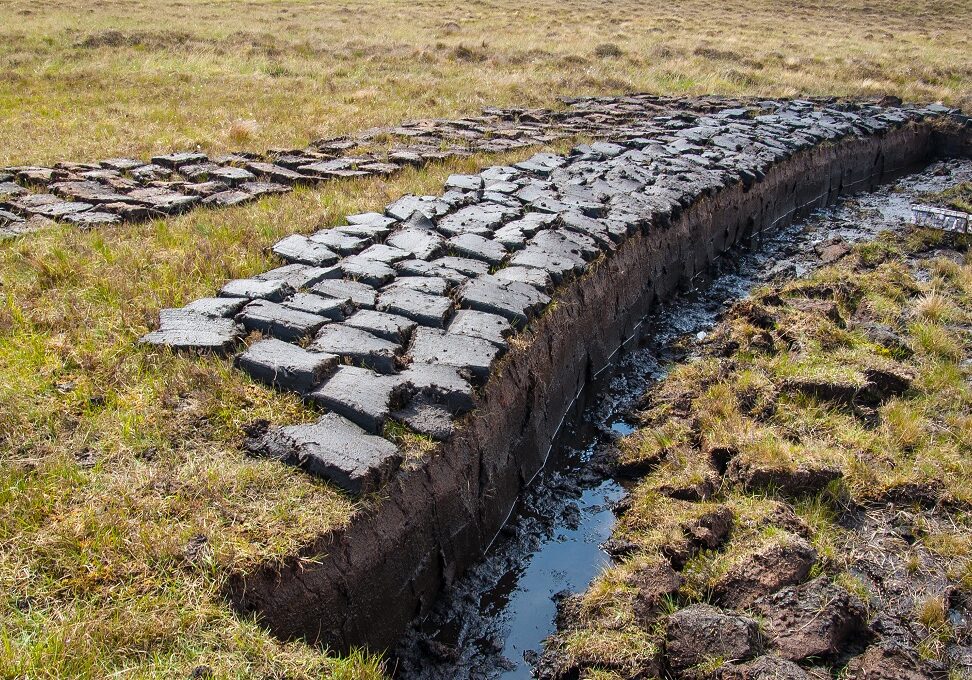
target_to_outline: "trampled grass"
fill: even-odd
[[[972,20],[970,1],[828,0],[812,3],[746,0],[729,3],[689,0],[674,3],[580,0],[437,2],[429,0],[286,0],[237,2],[229,0],[119,0],[95,3],[78,0],[7,0],[0,32],[0,164],[92,159],[117,154],[143,155],[172,147],[216,150],[305,144],[312,139],[408,119],[475,114],[485,105],[553,105],[556,97],[643,90],[664,94],[740,94],[764,96],[896,94],[906,98],[970,105],[970,40],[966,28]]]

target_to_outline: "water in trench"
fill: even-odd
[[[752,249],[726,255],[695,289],[680,295],[642,321],[638,336],[620,353],[613,365],[594,380],[558,435],[547,465],[520,498],[513,514],[483,560],[442,596],[430,615],[409,631],[391,657],[397,679],[430,680],[462,678],[518,680],[532,677],[532,666],[545,638],[556,630],[557,601],[565,594],[583,591],[610,558],[599,546],[609,538],[614,521],[612,505],[624,496],[624,487],[610,477],[600,459],[616,438],[633,430],[625,419],[652,382],[661,379],[672,362],[691,359],[693,338],[701,339],[728,306],[768,279],[800,277],[822,264],[817,251],[835,238],[850,244],[872,238],[881,231],[902,228],[910,217],[910,206],[922,192],[937,191],[956,183],[972,181],[972,160],[935,163],[924,171],[873,193],[850,198],[766,237]]]

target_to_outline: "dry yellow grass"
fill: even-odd
[[[0,584],[0,677],[186,677],[199,666],[219,677],[374,677],[377,663],[357,656],[337,661],[302,645],[285,645],[225,608],[219,590],[229,570],[282,556],[319,532],[345,521],[353,506],[344,496],[292,469],[244,457],[239,446],[244,423],[264,416],[278,422],[314,417],[299,401],[251,383],[225,359],[184,357],[137,348],[133,341],[155,321],[159,309],[212,293],[227,278],[252,274],[271,265],[264,248],[283,235],[334,222],[341,214],[375,209],[404,192],[437,190],[447,172],[473,170],[483,158],[380,180],[346,182],[222,211],[201,210],[179,218],[84,232],[63,225],[0,247]],[[553,105],[557,96],[639,90],[676,94],[894,94],[969,105],[969,2],[738,2],[730,6],[699,0],[675,4],[545,0],[527,5],[506,0],[455,3],[391,0],[155,1],[7,0],[0,29],[0,164],[81,160],[199,146],[207,150],[302,145],[312,139],[407,119],[475,113],[485,105]],[[926,344],[941,354],[955,349],[930,322],[919,329]]]
[[[824,0],[813,3],[749,0],[728,3],[694,0],[667,3],[579,0],[437,2],[393,0],[276,0],[272,2],[216,0],[121,0],[93,3],[80,0],[7,0],[0,32],[0,163],[83,160],[117,154],[143,155],[162,149],[200,146],[210,150],[304,144],[311,139],[405,119],[475,113],[484,105],[552,105],[557,96],[640,90],[671,94],[895,94],[914,99],[970,104],[970,42],[966,28],[972,21],[972,1]]]

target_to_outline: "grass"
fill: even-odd
[[[972,213],[972,184],[964,183],[953,187],[926,197],[926,198],[934,203],[950,209]]]
[[[921,599],[915,603],[915,617],[928,633],[919,645],[919,653],[922,658],[938,660],[943,654],[945,645],[953,638],[954,632],[948,617],[947,607],[941,596],[935,595]]]
[[[290,555],[314,537],[346,522],[356,505],[332,487],[278,463],[247,458],[240,446],[246,424],[262,418],[278,423],[312,420],[316,413],[292,396],[255,384],[225,358],[188,356],[137,347],[135,340],[156,323],[158,310],[213,293],[225,279],[253,274],[274,266],[265,249],[281,236],[335,222],[345,213],[378,208],[403,193],[432,191],[451,172],[471,170],[486,161],[478,158],[401,174],[394,179],[341,182],[240,208],[199,212],[173,219],[86,232],[60,225],[0,247],[0,580],[0,677],[187,677],[197,665],[209,667],[216,677],[376,677],[378,660],[357,655],[338,661],[300,644],[281,644],[252,622],[236,619],[220,597],[228,574]],[[402,431],[403,442],[418,455],[429,446],[423,439]]]
[[[332,488],[280,464],[246,458],[239,447],[247,423],[263,418],[280,423],[312,419],[316,414],[296,399],[252,383],[225,358],[181,356],[137,347],[133,341],[155,323],[159,309],[213,293],[226,279],[255,273],[273,265],[265,249],[281,236],[335,223],[342,214],[378,208],[405,192],[437,191],[448,172],[473,170],[487,159],[477,158],[382,179],[348,181],[221,211],[200,210],[169,220],[84,231],[61,225],[0,246],[0,584],[0,678],[206,677],[371,678],[381,675],[382,660],[357,653],[338,659],[298,643],[285,644],[228,610],[220,594],[228,574],[290,555],[316,535],[345,523],[358,506]],[[729,6],[693,0],[674,5],[578,0],[529,4],[306,0],[231,2],[227,0],[137,1],[9,0],[0,29],[0,165],[150,154],[173,148],[227,149],[302,146],[313,139],[411,119],[476,113],[485,105],[551,106],[557,96],[645,90],[666,94],[795,95],[898,95],[969,106],[968,25],[972,10],[967,2],[821,2],[812,5],[748,0]],[[923,354],[937,359],[918,381],[924,389],[962,397],[962,374],[954,367],[960,340],[940,323],[945,310],[912,320]],[[645,632],[618,631],[599,643],[621,662],[637,663],[658,651],[644,645],[629,657],[630,641],[646,642]],[[752,373],[739,407],[751,415],[771,401],[763,373]],[[924,436],[898,426],[893,433],[921,456]],[[676,429],[656,439],[652,455],[679,445],[684,432]],[[961,268],[940,273],[943,295],[969,277]],[[392,433],[420,457],[429,443],[406,431]],[[963,542],[928,539],[937,550],[972,553]],[[901,301],[887,290],[871,302],[893,312]],[[948,427],[966,433],[970,424],[956,415]]]
[[[868,550],[869,528],[857,543],[841,517],[852,507],[881,507],[896,494],[914,490],[934,496],[931,501],[901,500],[900,508],[923,502],[944,503],[942,510],[914,515],[921,520],[913,532],[921,542],[901,559],[903,570],[919,579],[923,570],[944,571],[961,590],[972,588],[972,548],[964,510],[972,500],[972,467],[969,463],[971,393],[966,362],[971,350],[965,331],[972,315],[972,265],[941,258],[926,260],[927,281],[905,266],[906,258],[945,245],[934,232],[918,232],[902,237],[885,236],[859,247],[843,261],[806,278],[755,292],[752,300],[739,302],[708,338],[698,360],[673,367],[666,378],[648,393],[640,428],[620,442],[618,459],[622,469],[639,473],[627,507],[613,531],[616,543],[629,546],[630,556],[604,571],[579,599],[573,629],[556,635],[552,644],[582,669],[616,668],[616,659],[634,656],[639,650],[618,648],[619,641],[640,642],[619,634],[648,629],[651,646],[663,639],[665,615],[691,603],[725,604],[719,594],[733,588],[731,574],[759,562],[759,556],[809,538],[817,557],[808,577],[824,574],[871,606],[870,587],[855,574],[854,550]],[[686,554],[677,594],[647,622],[639,605],[638,575],[645,565]],[[944,660],[945,644],[952,634],[941,594],[916,596],[913,619],[927,632],[918,647],[923,658]],[[886,394],[870,408],[843,400],[840,391],[806,390],[806,385],[861,389],[875,368],[913,377],[910,385],[898,394]],[[716,507],[728,508],[734,518],[729,538],[716,548],[687,545],[693,523]],[[796,471],[821,468],[837,469],[841,476],[813,489],[776,484]],[[862,322],[891,324],[908,351],[891,351],[869,339],[856,325]],[[677,500],[673,495],[714,476],[704,502]],[[589,645],[583,658],[570,651],[578,639]],[[739,476],[749,470],[772,471],[772,475]],[[717,475],[716,465],[729,459],[725,474]],[[601,641],[597,634],[610,630],[613,637]]]
[[[631,677],[640,670],[650,666],[660,652],[658,644],[646,632],[631,628],[619,631],[607,629],[603,630],[583,629],[569,635],[564,646],[566,654],[572,663],[585,665],[594,659],[601,666],[593,672],[606,674],[615,670],[622,670],[620,677]],[[599,677],[595,675],[586,677]]]
[[[590,0],[473,3],[389,0],[286,0],[235,2],[227,0],[119,0],[95,3],[78,0],[11,0],[5,4],[6,21],[0,29],[0,164],[85,160],[112,155],[144,155],[171,147],[213,150],[304,145],[310,140],[407,119],[475,114],[485,105],[550,106],[556,97],[641,90],[674,95],[707,94],[781,96],[808,94],[880,96],[891,93],[915,100],[940,100],[970,106],[969,38],[963,29],[972,19],[972,6],[965,0],[903,2],[899,0],[825,0],[815,3],[745,0],[724,4],[693,0],[676,3],[597,2]]]

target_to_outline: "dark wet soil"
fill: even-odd
[[[610,477],[605,460],[615,438],[632,430],[625,419],[651,384],[663,377],[671,363],[692,359],[694,341],[703,339],[728,306],[763,282],[804,276],[842,251],[845,245],[869,239],[882,231],[902,228],[910,217],[910,205],[924,193],[939,191],[955,183],[972,181],[972,161],[944,161],[875,193],[845,199],[835,206],[751,244],[751,249],[728,253],[695,289],[684,293],[644,320],[636,335],[618,355],[610,368],[597,376],[564,425],[544,470],[533,480],[485,558],[442,597],[430,615],[415,625],[391,656],[398,679],[476,678],[529,678],[544,638],[556,631],[556,602],[567,593],[580,592],[610,559],[600,546],[610,535],[614,517],[610,507],[624,496],[624,486]]]

